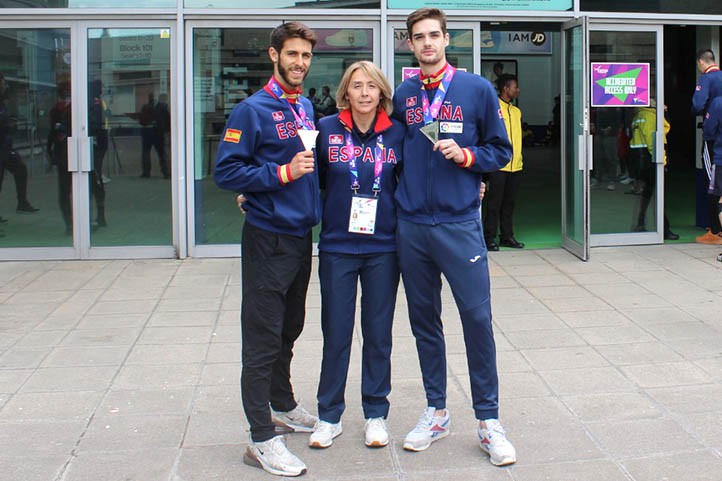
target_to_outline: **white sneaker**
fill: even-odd
[[[389,437],[387,427],[384,418],[380,417],[367,419],[365,426],[365,445],[368,447],[383,447],[387,445],[389,441]]]
[[[330,423],[325,421],[319,420],[309,438],[309,446],[313,448],[327,448],[333,444],[333,439],[340,435],[343,431],[341,422],[337,423]]]
[[[485,419],[486,428],[478,427],[477,431],[480,448],[484,451],[489,454],[491,463],[498,466],[502,466],[512,464],[516,462],[516,452],[514,447],[506,437],[505,431],[497,419]]]
[[[450,415],[447,408],[443,416],[434,416],[436,408],[432,407],[428,407],[421,416],[416,426],[412,431],[408,433],[404,441],[403,448],[412,451],[422,451],[428,448],[432,442],[436,441],[445,437],[449,434],[450,420]]]
[[[297,405],[293,410],[286,412],[280,412],[271,410],[272,418],[273,423],[283,431],[290,432],[302,432],[309,433],[313,432],[315,426],[318,421],[318,418],[309,413],[301,406]]]
[[[307,467],[301,460],[288,450],[284,437],[279,435],[263,442],[251,442],[244,453],[243,462],[248,465],[260,468],[273,475],[286,476],[298,476],[306,473]]]

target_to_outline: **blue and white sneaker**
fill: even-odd
[[[497,419],[488,419],[484,420],[486,428],[482,428],[480,424],[477,431],[480,448],[489,455],[491,463],[497,466],[505,466],[516,462],[516,452],[514,447],[507,438],[505,431]]]
[[[450,415],[448,409],[444,410],[444,416],[435,416],[436,407],[427,407],[413,430],[408,433],[404,441],[403,448],[407,450],[418,452],[427,449],[433,442],[443,438],[449,434],[450,422]]]

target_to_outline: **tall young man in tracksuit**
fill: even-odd
[[[243,461],[277,475],[294,476],[305,473],[306,465],[288,450],[283,437],[276,434],[274,422],[296,431],[311,432],[317,420],[296,403],[290,381],[290,367],[293,345],[304,327],[305,301],[310,276],[312,247],[311,228],[320,221],[320,200],[318,179],[312,148],[305,148],[300,136],[301,130],[314,130],[312,103],[300,95],[302,83],[307,74],[316,40],[316,34],[302,23],[290,22],[273,29],[269,54],[274,66],[274,73],[266,86],[235,107],[228,120],[218,152],[214,177],[219,187],[245,194],[247,215],[242,234],[242,299],[241,314],[242,360],[241,390],[243,405],[251,430],[251,440]]]
[[[722,95],[722,72],[716,63],[714,53],[709,48],[697,51],[696,61],[698,70],[701,74],[696,85],[692,100],[692,107],[694,115],[701,115],[703,119],[703,163],[710,182],[714,180],[712,174],[712,166],[714,162],[715,139],[704,132],[704,124],[706,120],[706,114],[712,101]],[[717,199],[712,195],[708,195],[708,207],[710,228],[705,234],[696,238],[697,243],[712,244],[722,245],[722,226],[716,214]]]
[[[508,162],[512,153],[494,89],[488,81],[478,76],[456,70],[446,62],[445,49],[449,42],[445,14],[438,9],[421,8],[407,17],[408,45],[420,64],[421,74],[402,83],[394,95],[394,116],[408,125],[404,148],[404,162],[396,194],[398,218],[397,250],[408,303],[410,322],[416,341],[427,401],[426,408],[417,425],[406,437],[403,448],[419,452],[449,433],[450,418],[446,403],[446,357],[441,314],[441,277],[443,273],[452,290],[462,320],[471,385],[473,407],[478,421],[477,431],[480,448],[489,453],[492,464],[504,465],[516,462],[516,454],[498,420],[498,386],[495,346],[492,329],[487,253],[479,214],[479,192],[482,172],[496,171]]]
[[[717,97],[711,102],[706,113],[703,128],[705,137],[713,139],[714,143],[714,153],[713,158],[714,162],[711,167],[710,182],[708,192],[709,196],[716,199],[715,211],[721,224],[722,222],[722,97]],[[722,254],[720,254],[717,259],[722,261]]]

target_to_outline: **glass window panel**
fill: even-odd
[[[322,9],[327,8],[332,9],[336,8],[351,9],[380,9],[380,0],[267,0],[260,2],[253,0],[185,0],[184,4],[186,8],[243,8],[248,9],[261,8],[265,9],[272,8],[301,8]]]
[[[657,167],[649,158],[643,161],[622,144],[629,144],[637,115],[643,115],[645,110],[656,116],[654,109],[630,107],[593,107],[591,111],[591,127],[593,138],[593,169],[591,174],[590,221],[592,234],[621,233],[656,230],[656,189],[650,186],[654,182],[648,174]],[[654,90],[656,83],[656,32],[610,31],[590,31],[590,62],[615,63],[650,63],[650,101],[656,104],[656,94]],[[628,185],[617,182],[624,174],[636,180]]]
[[[235,105],[264,87],[273,72],[273,67],[267,54],[270,28],[200,28],[193,31],[193,107],[195,206],[195,241],[196,245],[239,243],[242,218],[235,204],[234,195],[217,187],[212,176],[218,145],[225,123]],[[373,60],[373,29],[317,28],[318,39],[309,73],[304,83],[304,93],[310,96],[313,89],[319,99],[325,85],[333,99],[343,73],[350,64],[358,60]]]
[[[175,8],[177,4],[177,0],[125,0],[121,2],[114,0],[0,0],[0,8],[111,8],[115,9],[130,8]]]
[[[67,170],[67,137],[70,133],[70,32],[66,29],[5,29],[0,36],[0,73],[4,78],[0,83],[0,165],[0,182],[4,178],[0,195],[0,214],[3,218],[0,228],[0,247],[43,247],[72,246],[72,176]]]
[[[582,134],[583,116],[582,93],[584,77],[582,61],[583,35],[583,27],[577,26],[567,32],[565,36],[565,55],[566,75],[565,96],[562,100],[562,107],[565,111],[565,158],[565,184],[564,188],[565,196],[566,215],[564,220],[566,237],[580,246],[584,246],[584,185],[583,170],[578,169],[580,154],[578,144],[578,138]]]
[[[450,39],[449,45],[446,49],[446,57],[448,62],[452,65],[458,68],[463,68],[470,72],[474,73],[473,30],[467,29],[448,29]],[[413,67],[418,68],[418,63],[412,52],[409,49],[407,42],[408,36],[408,30],[404,27],[400,27],[394,29],[394,85],[398,86],[403,80],[402,76],[403,68],[408,67]]]
[[[172,212],[170,175],[172,163],[170,135],[170,30],[159,28],[133,29],[111,29],[89,29],[88,34],[88,118],[89,134],[92,138],[91,156],[93,169],[89,175],[91,230],[91,245],[98,246],[139,245],[169,245],[172,241]]]
[[[718,0],[580,0],[580,9],[583,11],[607,11],[630,12],[665,13],[706,14],[722,14],[722,3]]]

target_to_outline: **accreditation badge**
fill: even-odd
[[[352,198],[349,221],[349,232],[354,233],[373,235],[375,231],[375,222],[378,202],[378,198],[370,196],[354,195]]]

